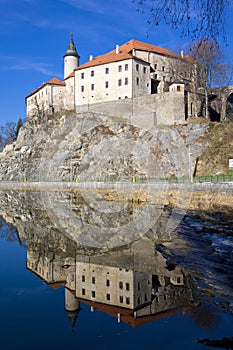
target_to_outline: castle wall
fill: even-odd
[[[182,92],[173,91],[160,94],[141,96],[133,98],[107,102],[79,106],[75,107],[77,112],[93,112],[106,114],[112,117],[121,118],[129,121],[134,125],[148,129],[152,128],[153,126],[163,124],[168,125],[181,123],[185,120],[184,101],[184,93]]]

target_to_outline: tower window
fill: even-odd
[[[136,64],[136,71],[139,71],[139,64]]]
[[[81,75],[81,79],[84,79],[84,72],[82,72]]]
[[[162,71],[165,71],[165,66],[162,66]]]
[[[129,283],[126,283],[126,290],[129,291],[130,290],[130,286]]]
[[[146,71],[146,67],[143,67],[143,72],[145,75]]]
[[[85,282],[85,277],[86,276],[82,275],[82,282]]]
[[[92,277],[92,283],[95,284],[95,277]]]
[[[128,85],[128,78],[125,78],[125,85]]]
[[[123,282],[121,280],[119,283],[119,288],[122,289],[123,289]]]
[[[81,92],[84,92],[84,86],[81,86]]]
[[[91,84],[91,89],[93,92],[94,88],[94,84]]]
[[[121,86],[122,84],[122,80],[120,78],[118,81],[118,86]]]
[[[122,66],[120,66],[122,65],[118,66],[118,72],[122,72]]]
[[[128,297],[126,297],[126,304],[128,304],[129,306],[130,302],[130,298]]]
[[[108,294],[110,293],[106,294],[106,298],[109,302],[110,300],[110,294]]]
[[[107,82],[109,81],[105,82],[105,88],[108,88],[109,86],[109,82]]]
[[[94,70],[91,71],[91,75],[93,78],[94,74]]]
[[[128,71],[128,64],[125,64],[125,71]]]
[[[109,67],[105,68],[105,74],[109,74],[109,68],[107,68]]]
[[[106,281],[106,286],[110,286],[110,280],[108,278]]]
[[[123,303],[123,296],[119,296],[119,299],[120,303]]]
[[[94,299],[96,294],[95,291],[92,291],[92,296]]]
[[[139,78],[136,78],[136,84],[139,85]]]

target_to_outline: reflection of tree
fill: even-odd
[[[7,224],[5,222],[1,216],[0,219],[0,238],[5,240],[8,242],[19,242],[20,245],[21,243],[21,242],[18,236],[18,234],[17,230],[13,225]]]
[[[197,325],[204,329],[210,329],[216,326],[219,322],[219,320],[215,312],[216,311],[213,306],[210,305],[204,302],[202,302],[196,307],[190,310],[190,319]]]

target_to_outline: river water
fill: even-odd
[[[207,211],[201,215],[187,210],[175,211],[163,205],[149,205],[139,201],[130,201],[123,196],[120,201],[101,195],[93,197],[88,191],[81,193],[76,192],[0,191],[0,275],[1,279],[0,300],[0,329],[2,349],[109,349],[207,349],[226,348],[232,346],[233,329],[233,219],[227,215],[215,214]]]

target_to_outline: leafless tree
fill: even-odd
[[[228,60],[223,50],[220,46],[217,41],[209,38],[203,38],[193,43],[190,49],[190,55],[202,68],[204,72],[202,85],[204,89],[205,97],[206,114],[206,118],[208,118],[208,98],[209,92],[211,88],[229,84],[232,79],[232,74],[233,70],[232,65]]]
[[[164,22],[173,28],[179,30],[182,36],[188,36],[192,41],[202,37],[217,38],[222,38],[226,39],[225,20],[226,11],[230,8],[232,2],[229,0],[131,0],[138,5],[138,11],[146,15],[148,19],[149,28],[156,26]]]

